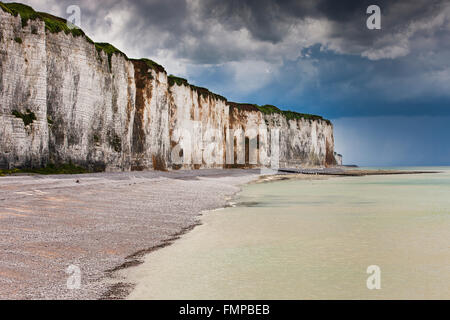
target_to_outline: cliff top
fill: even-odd
[[[171,87],[175,85],[182,86],[187,86],[196,91],[201,96],[206,97],[204,98],[209,97],[226,102],[228,100],[224,97],[214,93],[203,87],[200,87],[190,84],[187,79],[182,78],[174,76],[175,75],[169,75],[168,78],[169,86],[172,86]]]
[[[127,55],[109,43],[96,43],[89,38],[82,30],[76,27],[69,28],[67,20],[44,12],[37,12],[32,7],[19,3],[6,3],[0,2],[0,9],[16,17],[20,15],[23,27],[27,26],[29,20],[34,20],[38,19],[45,22],[45,29],[52,33],[58,33],[63,31],[67,34],[71,34],[75,37],[83,36],[89,42],[93,44],[99,53],[103,51],[108,57],[109,66],[111,70],[111,57],[116,54],[120,55],[126,59],[132,61],[140,61],[145,63],[150,68],[158,72],[166,73],[164,67],[153,61],[145,58],[139,59],[129,59]],[[261,106],[254,104],[248,104],[228,102],[226,98],[210,91],[206,88],[200,87],[190,84],[187,79],[177,77],[169,74],[168,78],[169,86],[188,86],[197,91],[200,96],[209,97],[226,102],[229,106],[248,111],[258,111],[264,114],[282,114],[287,120],[300,119],[307,119],[311,121],[324,121],[331,125],[331,121],[317,115],[294,112],[295,111],[284,111],[272,105],[267,105]],[[33,33],[37,31],[32,30]]]
[[[331,125],[331,121],[322,117],[322,116],[310,114],[300,113],[288,110],[287,111],[279,109],[275,106],[271,105],[266,105],[260,106],[256,104],[247,104],[232,102],[227,103],[232,107],[247,111],[258,111],[264,114],[280,114],[284,116],[288,120],[304,119],[312,121],[323,121],[330,125]]]
[[[38,19],[45,22],[45,26],[48,31],[52,33],[57,33],[63,31],[67,34],[72,33],[73,37],[84,36],[91,42],[93,41],[88,38],[82,30],[78,28],[69,28],[67,24],[67,20],[59,17],[54,16],[50,14],[42,12],[36,12],[32,7],[19,3],[4,3],[0,2],[0,7],[3,11],[8,13],[16,17],[20,15],[22,23],[22,27],[27,26],[29,20],[36,20]]]

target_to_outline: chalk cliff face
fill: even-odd
[[[162,70],[154,70],[144,61],[133,61],[135,75],[136,97],[134,107],[132,104],[130,109],[134,111],[133,124],[131,130],[131,153],[132,161],[131,170],[137,170],[151,169],[166,170],[169,166],[170,139],[169,136],[169,103],[170,99],[168,88],[167,74]]]
[[[47,93],[47,115],[49,119],[49,136],[48,145],[50,161],[63,163],[72,162],[96,169],[115,169],[130,168],[132,161],[132,141],[134,118],[137,112],[135,100],[136,96],[135,73],[133,63],[118,55],[113,55],[109,64],[108,57],[103,51],[97,52],[93,44],[88,42],[82,37],[72,37],[61,32],[56,34],[48,33],[46,37]]]
[[[121,53],[108,51],[90,41],[87,37],[65,32],[51,32],[42,19],[28,20],[25,26],[20,15],[16,16],[0,8],[0,168],[40,167],[50,163],[74,163],[90,169],[111,171],[156,169],[161,170],[187,168],[259,167],[264,164],[270,165],[270,157],[279,154],[279,167],[326,166],[335,165],[333,128],[330,122],[319,117],[306,117],[293,113],[287,114],[277,110],[268,112],[256,106],[232,103],[206,89],[190,85],[183,79],[168,77],[164,69],[150,60],[131,60]]]
[[[46,93],[47,87],[46,40],[44,29],[44,23],[40,21],[35,21],[22,28],[21,18],[3,12],[0,8],[0,167],[13,167],[25,165],[38,166],[44,164],[48,159],[48,148],[47,97]],[[26,127],[23,120],[13,115],[13,111],[20,111],[28,115],[33,114],[36,119]]]
[[[224,163],[225,145],[225,131],[229,124],[229,110],[226,104],[226,100],[216,96],[201,88],[196,88],[189,85],[181,84],[182,85],[174,84],[169,88],[170,102],[170,117],[169,124],[170,128],[171,152],[171,159],[174,167],[195,169],[204,168],[222,167]]]

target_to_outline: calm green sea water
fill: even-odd
[[[450,168],[431,168],[445,171],[440,174],[356,177],[331,178],[324,180],[292,180],[246,186],[236,201],[236,207],[210,212],[203,217],[203,224],[172,245],[149,255],[143,265],[125,271],[129,280],[139,283],[129,298],[138,299],[376,299],[450,298]],[[371,265],[378,265],[381,271],[381,290],[369,290],[366,285],[367,269]]]

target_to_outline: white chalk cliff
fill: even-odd
[[[270,156],[274,145],[279,153],[280,167],[331,166],[336,164],[332,123],[320,117],[284,112],[274,108],[232,103],[206,89],[193,86],[181,79],[168,76],[163,68],[150,60],[133,60],[109,45],[94,43],[81,32],[59,31],[52,28],[51,21],[59,18],[37,14],[27,20],[5,4],[0,3],[0,168],[42,167],[50,163],[72,163],[94,170],[120,171],[125,170],[244,167],[260,167],[263,161],[259,154],[260,149]],[[230,151],[226,142],[235,139],[229,134],[229,129],[245,131],[246,145],[240,162],[238,146]],[[271,141],[271,129],[279,129],[276,143]],[[229,157],[239,163],[227,164],[227,151]],[[252,142],[256,148],[256,154],[248,150]],[[182,163],[174,160],[174,155],[183,158]]]

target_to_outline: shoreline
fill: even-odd
[[[309,174],[282,173],[275,175],[261,176],[259,170],[232,169],[228,170],[213,169],[208,170],[165,172],[150,171],[146,172],[102,173],[67,176],[10,176],[0,178],[1,232],[8,234],[16,241],[2,241],[0,253],[0,297],[4,299],[124,299],[131,291],[134,285],[123,282],[109,284],[104,281],[114,279],[117,271],[140,264],[147,254],[170,245],[201,223],[200,217],[206,212],[228,206],[230,198],[235,198],[245,184],[291,179],[322,179],[346,174],[330,174],[336,169],[309,169]],[[65,268],[69,265],[78,263],[82,273],[82,286],[80,290],[67,290]],[[383,171],[358,171],[362,174],[387,174]],[[400,172],[396,174],[427,173],[431,172]],[[347,169],[348,176],[354,176],[353,172]],[[110,205],[115,201],[119,205]],[[140,205],[134,208],[137,201]]]

